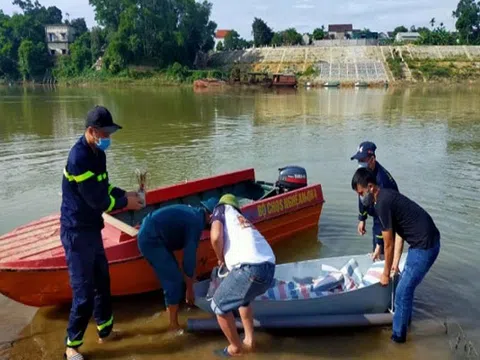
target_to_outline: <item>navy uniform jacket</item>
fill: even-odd
[[[123,190],[110,185],[108,175],[106,168],[106,157],[104,152],[99,149],[93,149],[87,142],[85,136],[82,136],[71,149],[69,154],[62,181],[62,198],[60,222],[62,227],[69,230],[88,231],[100,231],[104,226],[102,213],[126,207],[127,203],[126,192]]]
[[[395,181],[389,172],[377,161],[374,172],[376,176],[377,185],[381,188],[393,189],[398,192],[398,187]],[[374,219],[378,221],[375,210],[373,205],[367,208],[363,205],[359,196],[359,215],[358,217],[359,221],[365,221],[370,214]]]

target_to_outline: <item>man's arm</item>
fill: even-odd
[[[211,235],[210,233],[212,247],[216,255],[219,262],[224,263],[223,247],[224,243],[223,234],[223,223],[219,220],[214,220],[211,227]]]
[[[122,196],[116,199],[115,197],[109,194],[108,188],[105,183],[106,180],[96,174],[90,169],[88,167],[88,161],[80,162],[77,164],[71,164],[69,167],[69,173],[65,174],[69,181],[73,181],[77,183],[80,194],[89,205],[91,207],[102,212],[108,212],[126,207],[128,202],[126,196]]]
[[[398,266],[400,261],[401,257],[403,251],[404,241],[397,233],[395,239],[394,255],[392,267],[392,269],[395,273],[399,272]]]
[[[193,286],[195,278],[195,274],[197,259],[197,251],[202,232],[202,230],[198,231],[191,225],[187,231],[187,236],[184,250],[183,263],[184,278],[186,286],[186,301],[188,305],[193,305],[195,301]]]
[[[125,197],[127,194],[128,193],[124,190],[120,188],[116,187],[109,183],[108,185],[108,189],[109,195],[111,195],[115,198],[117,199],[123,197]]]
[[[360,199],[360,197],[358,197],[359,211],[358,220],[361,221],[366,221],[368,217],[367,209],[365,207]]]
[[[195,278],[195,272],[197,260],[197,252],[198,246],[202,233],[201,227],[190,226],[187,230],[185,242],[183,261],[183,270],[186,277],[191,278]],[[200,229],[200,231],[197,230]]]
[[[385,263],[381,281],[382,285],[388,285],[391,270],[394,256],[394,243],[393,232],[391,229],[386,231],[382,231],[383,238],[384,242]]]
[[[385,259],[384,270],[380,280],[381,284],[384,286],[388,285],[390,276],[391,269],[393,261],[394,253],[394,241],[393,224],[391,206],[391,202],[389,198],[382,198],[378,199],[377,197],[377,202],[375,206],[375,210],[378,217],[380,221],[382,228],[382,233],[384,245],[384,251]]]

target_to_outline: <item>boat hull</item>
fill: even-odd
[[[251,302],[255,316],[259,318],[277,318],[305,316],[371,314],[386,313],[391,305],[392,293],[394,285],[393,281],[385,288],[378,283],[358,289],[310,299],[283,300],[256,300]],[[310,276],[317,277],[322,264],[329,265],[339,269],[345,265],[350,259],[354,258],[364,274],[373,262],[368,254],[363,255],[345,256],[332,258],[312,260],[276,265],[275,277],[279,279],[290,279],[294,277],[300,278]],[[195,284],[196,305],[204,311],[213,315],[210,303],[206,298],[210,280],[208,279]],[[403,268],[404,257],[399,267]]]
[[[0,267],[0,292],[11,299],[26,305],[38,307],[57,305],[70,302],[72,298],[72,292],[69,284],[68,271],[65,265],[45,268],[36,268],[31,268],[12,267],[8,268]],[[119,248],[106,248],[106,253],[109,260],[109,268],[111,279],[111,291],[113,296],[129,295],[153,291],[161,289],[161,285],[150,266],[137,250],[136,239],[122,243]],[[273,207],[269,205],[271,201],[261,202],[246,207],[245,211],[264,235],[269,243],[273,245],[301,231],[317,227],[323,205],[323,201],[279,216],[274,216]],[[215,254],[208,239],[204,237],[200,243],[197,255],[197,274],[200,276],[208,274],[217,263]],[[118,252],[128,254],[129,258],[118,260],[111,260],[119,257]],[[176,255],[181,265],[182,252],[178,252]],[[272,214],[269,218],[269,206]],[[64,256],[60,259],[64,262]]]

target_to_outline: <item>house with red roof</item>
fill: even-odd
[[[214,49],[216,49],[219,42],[223,42],[225,38],[232,30],[222,29],[220,29],[216,31],[215,36],[215,45]]]

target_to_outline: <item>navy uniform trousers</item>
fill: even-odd
[[[99,337],[103,338],[109,335],[113,327],[113,316],[111,304],[110,283],[108,264],[102,240],[101,231],[76,231],[68,230],[61,228],[61,239],[65,252],[73,298],[67,331],[66,346],[76,348],[83,344],[83,337],[93,312]]]

